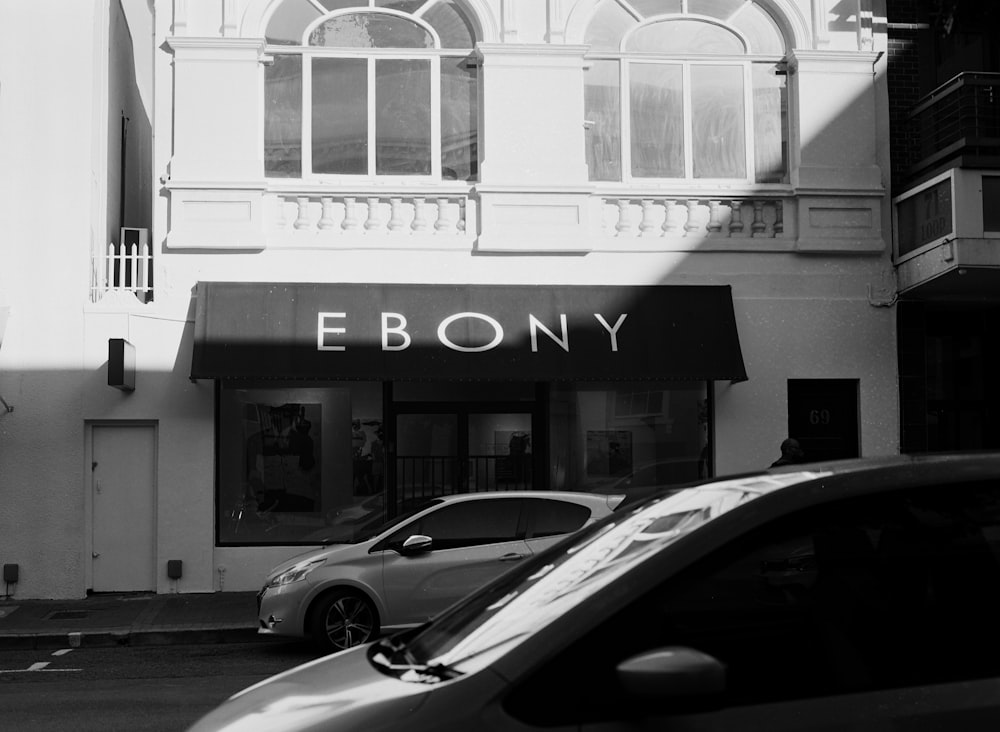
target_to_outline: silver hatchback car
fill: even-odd
[[[375,529],[294,557],[272,569],[258,597],[259,634],[312,638],[323,650],[342,650],[368,642],[380,633],[416,626],[526,558],[558,542],[561,538],[613,512],[625,496],[564,492],[513,491],[454,495],[431,499],[427,503]]]

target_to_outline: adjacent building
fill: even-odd
[[[768,466],[789,434],[798,438],[811,458],[890,454],[900,451],[895,270],[891,237],[887,31],[883,3],[810,0],[156,0],[148,8],[95,3],[97,19],[128,16],[149,61],[151,167],[123,195],[140,195],[147,205],[114,218],[119,170],[109,164],[118,114],[109,105],[83,133],[67,120],[58,129],[67,154],[89,160],[93,143],[106,147],[55,199],[50,185],[17,194],[30,218],[6,236],[0,294],[11,309],[0,359],[0,394],[16,408],[0,418],[3,501],[0,561],[19,565],[16,597],[78,597],[89,591],[199,592],[256,589],[267,568],[353,522],[394,515],[427,495],[508,488],[606,490],[624,478],[664,484]],[[85,84],[115,87],[100,58],[116,59],[123,40],[96,38],[95,69],[38,59],[86,79],[59,81],[91,107]],[[22,136],[1,135],[3,155],[44,148],[44,129],[18,117]],[[84,191],[93,192],[85,219],[101,222],[89,238],[64,207]],[[26,67],[9,46],[0,58],[0,95]],[[23,27],[66,27],[54,4],[39,4]]]
[[[889,63],[894,228],[893,261],[898,273],[898,316],[902,452],[1000,448],[1000,391],[993,376],[1000,367],[1000,348],[991,328],[1000,314],[1000,8],[994,3],[965,0],[942,2],[903,0],[889,4]]]

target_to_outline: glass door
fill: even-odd
[[[535,488],[537,452],[533,444],[534,416],[529,404],[493,404],[473,405],[460,404],[396,403],[394,465],[397,512],[405,510],[428,498],[455,493],[506,490],[527,490]]]
[[[517,413],[484,412],[468,414],[467,423],[468,445],[467,463],[468,467],[467,479],[469,491],[519,490],[529,490],[533,488],[532,414],[523,412]]]
[[[396,497],[398,511],[404,511],[428,498],[462,491],[463,482],[461,477],[459,415],[455,413],[412,412],[396,415],[396,438],[395,461]]]

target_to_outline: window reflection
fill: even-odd
[[[788,162],[787,94],[782,66],[786,43],[776,22],[764,9],[749,0],[716,0],[698,4],[696,9],[676,2],[605,0],[597,6],[584,38],[590,47],[585,83],[587,161],[591,180],[670,179],[724,179],[770,183],[785,182]],[[622,85],[629,91],[622,99],[619,89]],[[746,111],[752,110],[751,125]]]
[[[278,5],[267,26],[266,37],[276,61],[265,70],[265,175],[272,177],[307,177],[311,175],[420,176],[440,175],[442,180],[475,180],[478,172],[478,71],[470,56],[479,35],[473,18],[457,0],[390,0],[371,3],[366,0],[327,0],[321,4],[333,15],[322,15],[313,1],[286,0]],[[364,49],[395,51],[389,59],[382,53],[364,55]],[[303,88],[304,72],[312,75],[312,83]]]
[[[304,544],[350,539],[361,526],[380,524],[385,518],[384,489],[385,457],[380,384],[363,383],[337,388],[222,388],[220,399],[219,475],[218,490],[218,539],[221,544]]]

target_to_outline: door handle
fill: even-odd
[[[523,554],[513,553],[509,553],[500,557],[499,560],[501,562],[510,562],[517,561],[523,558]]]

